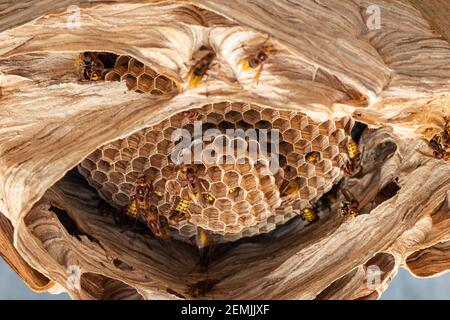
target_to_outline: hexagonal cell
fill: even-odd
[[[82,161],[81,166],[89,171],[92,171],[96,169],[97,167],[96,163],[87,158]]]
[[[295,111],[287,110],[279,110],[280,118],[282,118],[288,120],[289,120],[294,117],[297,113]]]
[[[232,208],[233,211],[240,215],[249,213],[250,208],[250,204],[246,201],[241,201],[236,203],[235,203]]]
[[[126,147],[128,148],[123,148],[121,151],[121,159],[125,161],[129,162],[134,158],[137,153],[137,149]]]
[[[102,160],[100,160],[97,165],[98,170],[99,170],[106,173],[106,172],[110,172],[109,171],[113,165],[113,163]]]
[[[308,178],[310,178],[314,176],[315,174],[315,169],[314,165],[308,163],[304,163],[303,165],[298,168],[298,174],[303,177]]]
[[[275,216],[274,223],[277,225],[283,223],[285,219],[284,218],[282,215],[275,215],[274,218]]]
[[[155,70],[148,66],[145,66],[144,71],[145,74],[151,76],[149,77],[155,78],[159,75],[158,74]]]
[[[110,194],[109,198],[111,198],[113,193],[117,193],[119,190],[118,186],[116,184],[109,182],[107,182],[103,184],[102,188],[103,188],[109,192]]]
[[[149,159],[144,157],[136,157],[132,162],[132,167],[134,171],[142,172],[148,167],[149,163]]]
[[[273,189],[268,192],[264,193],[266,202],[267,202],[268,206],[272,209],[280,205],[281,204],[281,200],[280,195],[278,191],[274,189]]]
[[[142,74],[142,75],[138,77],[137,82],[137,88],[143,92],[147,92],[151,91],[154,87],[154,79],[150,76],[146,74]]]
[[[229,112],[225,114],[225,120],[231,122],[231,123],[235,123],[241,120],[242,120],[242,114],[240,112],[236,111],[229,111]]]
[[[128,195],[131,195],[133,191],[134,193],[135,186],[133,184],[126,182],[119,185],[119,189],[124,193]]]
[[[213,195],[217,198],[224,197],[226,197],[227,193],[227,189],[226,185],[222,182],[216,182],[212,184],[211,185],[210,190]]]
[[[148,158],[149,157],[155,152],[156,148],[155,144],[147,143],[144,144],[144,145],[139,148],[138,154],[140,157],[144,157]]]
[[[250,104],[252,103],[241,103],[241,109],[242,113],[244,113],[249,110],[259,110],[259,107],[255,107],[257,106]]]
[[[163,139],[163,134],[161,131],[155,130],[151,130],[153,131],[149,131],[145,136],[146,141],[151,144],[155,145]]]
[[[330,171],[331,169],[332,171],[333,166],[330,160],[324,160],[316,164],[316,171],[318,175],[324,175]]]
[[[132,57],[129,61],[128,68],[128,72],[132,75],[136,77],[140,75],[144,72],[144,64],[141,62],[133,58]]]
[[[143,176],[142,172],[133,171],[129,171],[125,176],[125,181],[128,182],[135,184],[137,179]]]
[[[92,174],[92,178],[98,183],[102,184],[106,182],[108,179],[107,175],[104,173],[100,171],[95,170]]]
[[[308,179],[307,184],[309,187],[317,189],[321,188],[325,182],[325,180],[324,178],[319,176],[315,176],[315,177]]]
[[[235,127],[235,125],[231,122],[227,121],[223,120],[225,121],[221,121],[218,125],[218,129],[222,131],[223,132],[224,132],[228,129],[234,129]]]
[[[165,93],[172,91],[173,87],[173,81],[166,77],[162,75],[159,75],[159,76],[155,78],[155,85],[156,89],[160,90]]]
[[[235,202],[240,202],[238,201],[244,200],[246,193],[241,187],[235,187],[237,188],[232,188],[228,190],[227,198]]]
[[[114,170],[117,172],[124,174],[126,173],[130,165],[130,162],[124,160],[120,160],[114,164]]]
[[[223,222],[217,221],[209,221],[208,224],[208,228],[212,230],[213,231],[223,231],[225,228],[225,224]]]
[[[317,194],[316,189],[308,186],[306,186],[301,189],[300,190],[300,196],[301,198],[309,201],[313,199]]]
[[[312,142],[312,149],[315,151],[320,151],[328,147],[329,144],[328,137],[323,135],[318,135]]]
[[[249,227],[253,225],[254,225],[255,221],[255,217],[253,215],[249,214],[243,214],[245,215],[240,215],[238,219],[239,224],[243,225],[245,227]]]
[[[252,190],[256,189],[258,184],[257,179],[253,174],[247,174],[242,177],[241,184],[242,188],[243,188],[246,190]]]
[[[219,162],[220,166],[224,172],[230,171],[235,169],[235,165],[237,161],[237,160],[234,159],[233,156],[229,155],[224,155],[220,157],[219,158]]]
[[[344,141],[346,137],[344,131],[342,130],[336,130],[330,135],[329,136],[329,140],[331,144],[339,145],[340,144]]]
[[[272,123],[266,120],[261,120],[257,122],[256,121],[255,125],[254,125],[256,129],[260,129],[269,130],[272,128]]]
[[[168,163],[168,161],[167,156],[159,154],[155,154],[150,158],[150,162],[153,167],[157,167],[160,168],[167,165]]]
[[[163,140],[157,144],[157,152],[164,155],[169,155],[173,148],[174,147],[172,142],[169,140]]]
[[[297,175],[297,169],[294,167],[290,166],[286,166],[283,170],[284,178],[288,180],[290,180],[296,177]]]
[[[177,171],[175,171],[173,166],[169,165],[162,167],[161,171],[160,171],[162,176],[167,179],[176,179],[177,173]]]
[[[224,212],[220,213],[219,220],[226,224],[227,225],[233,225],[237,224],[239,216],[238,214],[232,211],[226,210],[228,211],[222,211]]]
[[[164,201],[162,201],[158,204],[157,208],[160,214],[163,215],[169,216],[172,212],[173,205],[179,201],[181,199],[179,198],[170,196],[168,193],[165,193],[163,197]]]
[[[161,133],[165,130],[171,126],[170,121],[167,119],[166,119],[161,122],[155,125],[154,124],[153,130],[160,131]]]
[[[239,186],[239,175],[237,172],[233,171],[226,171],[223,178],[223,182],[230,188],[235,188]]]
[[[268,217],[267,222],[268,223],[274,224],[275,223],[275,219],[276,215],[275,215]]]
[[[301,129],[302,138],[310,141],[316,138],[319,134],[319,133],[318,129],[316,125],[308,124],[310,125],[306,126],[302,131]]]
[[[237,172],[242,175],[244,175],[252,171],[253,166],[252,166],[247,158],[241,158],[236,160],[236,164],[234,167]]]
[[[98,149],[97,149],[86,158],[95,163],[96,163],[103,158],[103,154],[102,150]]]
[[[206,117],[206,121],[213,124],[217,125],[223,120],[223,116],[222,115],[218,113],[212,112],[213,113],[209,113]]]
[[[221,181],[223,172],[220,167],[216,166],[211,166],[213,167],[209,167],[206,172],[207,175],[213,183],[214,182]]]
[[[232,104],[228,102],[219,102],[221,103],[216,103],[212,104],[212,108],[211,110],[218,113],[223,114],[228,110],[228,107]]]
[[[220,134],[214,138],[213,143],[214,146],[220,148],[226,147],[231,149],[232,137],[233,136],[229,136],[226,134]],[[233,150],[228,150],[231,151]]]
[[[284,141],[294,144],[296,142],[301,139],[301,134],[299,130],[291,129],[287,129],[282,135]]]
[[[271,164],[274,166],[277,165],[279,165],[279,162],[274,162],[278,159],[273,159],[274,163],[271,163],[267,160],[261,158],[255,162],[253,168],[254,166],[254,171],[256,176],[260,176],[271,175],[274,173],[271,170]]]
[[[301,165],[304,161],[304,157],[302,154],[294,153],[296,152],[292,152],[288,154],[286,158],[287,160],[287,164],[292,166],[297,167]]]
[[[258,203],[251,208],[251,211],[255,217],[255,220],[258,221],[258,222],[263,220],[266,219],[269,214],[269,212],[268,212],[265,204],[263,203]]]
[[[294,151],[294,149],[293,145],[285,141],[281,141],[279,145],[279,152],[284,155],[287,156],[289,154]]]
[[[119,159],[120,153],[120,151],[116,149],[112,148],[108,148],[103,151],[103,156],[105,161],[112,162],[114,162]]]
[[[176,114],[169,119],[170,121],[170,125],[175,128],[182,128],[186,121],[185,120],[189,121],[186,117],[184,113],[187,112],[200,113],[200,110],[196,109],[192,109],[188,110],[184,110],[184,111],[177,114]]]
[[[247,193],[246,201],[251,205],[254,205],[260,202],[264,199],[264,194],[259,190],[254,190]]]
[[[272,123],[280,116],[278,111],[274,109],[268,108],[261,110],[261,119]]]
[[[324,159],[334,159],[339,153],[339,149],[338,147],[334,145],[330,145],[324,150],[323,150],[322,154]]]
[[[284,167],[287,165],[287,159],[284,155],[280,154],[278,156],[278,161],[279,167],[283,168]]]
[[[290,122],[292,129],[299,130],[303,130],[308,124],[308,118],[305,116],[300,114],[296,114],[290,121]]]
[[[161,175],[159,169],[153,167],[149,167],[142,173],[146,176],[153,181],[155,181],[159,179]]]
[[[113,195],[113,199],[114,201],[122,206],[126,206],[130,202],[130,198],[124,193],[120,192]]]
[[[129,90],[135,90],[137,87],[137,81],[136,77],[132,75],[127,73],[128,74],[125,74],[121,77],[121,81],[125,81],[126,85]]]
[[[252,110],[245,111],[243,114],[243,120],[250,124],[254,124],[261,120],[261,117],[259,112],[255,110],[251,109]]]
[[[195,214],[191,213],[190,222],[195,225],[203,227],[207,227],[207,219],[205,219],[202,215],[198,214]]]
[[[273,123],[273,129],[278,129],[281,134],[285,131],[290,128],[290,123],[288,120],[280,118],[277,118]]]
[[[256,235],[259,234],[259,229],[255,227],[254,227],[247,229],[242,232],[242,236],[245,237],[251,237]]]
[[[312,151],[312,146],[310,141],[305,140],[301,139],[294,145],[294,152],[301,154],[306,154]]]
[[[124,180],[124,175],[122,173],[113,171],[109,173],[109,180],[113,183],[117,185],[123,182]]]
[[[128,66],[130,58],[129,56],[119,56],[116,60],[114,70],[115,68],[115,71],[122,75],[123,74],[128,70]]]
[[[219,217],[220,212],[215,208],[209,207],[211,208],[208,208],[204,209],[203,214],[204,217],[208,219],[208,221],[216,221],[220,218]]]
[[[318,126],[319,132],[320,134],[328,136],[332,134],[336,129],[336,127],[334,121],[328,120],[323,122]]]
[[[237,129],[241,129],[245,131],[249,129],[252,129],[253,127],[252,125],[247,122],[243,120],[236,122],[236,127]]]
[[[246,157],[248,153],[249,144],[244,139],[240,137],[236,137],[231,139],[228,146],[229,146],[231,153],[232,156],[238,159],[243,159],[239,164],[245,163],[247,161]]]
[[[335,122],[336,128],[341,129],[343,129],[347,135],[350,135],[351,131],[353,127],[354,122],[352,118],[350,117],[344,117]]]
[[[234,234],[238,233],[242,231],[242,227],[241,227],[238,225],[227,225],[225,228],[225,232],[229,234]],[[239,239],[240,237],[240,235],[236,235],[236,237],[232,237],[232,235],[227,235],[228,241],[234,241]],[[234,239],[236,240],[231,240]]]
[[[216,201],[214,203],[214,207],[218,209],[220,212],[232,210],[232,203],[229,199],[225,198],[219,198],[221,199],[216,199]]]

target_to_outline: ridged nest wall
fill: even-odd
[[[124,1],[29,1],[20,5],[12,1],[0,9],[0,252],[28,285],[36,291],[67,292],[76,299],[376,299],[386,289],[400,266],[423,278],[439,274],[448,270],[450,169],[449,162],[435,158],[428,142],[443,131],[449,118],[450,54],[448,19],[449,5],[445,0],[354,1],[254,1],[214,0],[190,2]],[[204,180],[205,190],[216,199],[204,207],[190,208],[190,218],[171,227],[174,238],[158,240],[144,227],[129,228],[116,223],[113,211],[126,204],[132,195],[131,186],[141,172],[149,174],[159,195],[155,200],[163,215],[167,217],[167,205],[183,195],[176,174],[167,158],[170,141],[165,138],[173,128],[190,127],[181,116],[194,109],[208,124],[221,128],[269,126],[282,129],[280,173],[263,173],[253,166],[198,165],[199,176]],[[304,206],[315,203],[334,186],[347,189],[358,199],[361,214],[355,218],[343,218],[336,213],[343,194],[338,192],[335,206],[318,210],[320,220],[309,225],[297,216]],[[97,82],[82,78],[75,62],[86,51],[113,55],[116,59]],[[358,142],[363,153],[361,171],[353,177],[342,177],[341,155],[345,160],[345,144],[353,129],[362,128],[367,125]],[[198,248],[191,243],[198,227],[213,234],[216,246],[206,270],[200,265]],[[206,46],[215,56],[198,87],[191,87],[189,79],[198,53]],[[267,45],[272,48],[257,80],[256,71],[245,68],[244,61]],[[291,203],[283,202],[283,184],[293,179],[299,182],[298,198]],[[367,6],[380,8],[381,29],[369,29]],[[73,265],[80,269],[81,290],[73,289],[68,281]],[[383,273],[374,287],[366,282],[374,266]],[[320,152],[321,161],[311,164],[304,162],[308,150]],[[80,24],[72,26],[74,8],[67,10],[69,4],[80,6]],[[112,206],[110,214],[99,214],[100,199]],[[240,187],[239,200],[228,192]]]

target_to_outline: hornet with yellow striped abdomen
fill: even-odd
[[[241,60],[242,71],[249,71],[256,70],[256,73],[254,77],[254,81],[258,83],[264,66],[271,54],[276,52],[273,45],[266,43],[268,39],[256,50],[255,54],[250,54]]]
[[[308,207],[303,209],[300,215],[301,219],[309,223],[308,224],[308,225],[318,221],[319,219],[319,217],[316,211],[316,210],[315,206],[311,207]]]
[[[346,147],[347,154],[348,156],[348,160],[344,162],[344,174],[347,176],[353,176],[357,174],[361,171],[361,167],[362,153],[359,149],[358,144],[350,137],[347,142]]]
[[[342,189],[342,194],[343,194],[345,198],[339,205],[338,212],[341,217],[345,217],[350,216],[355,218],[356,217],[360,214],[359,208],[360,204],[359,203],[350,191],[346,189]]]
[[[197,55],[203,55],[191,68],[187,76],[188,80],[189,89],[193,89],[197,88],[200,84],[204,76],[210,67],[212,63],[216,56],[215,52],[203,46],[197,53]]]

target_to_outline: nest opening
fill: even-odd
[[[340,167],[346,143],[352,132],[351,119],[318,122],[299,112],[283,112],[244,103],[224,103],[205,106],[175,114],[159,123],[119,140],[113,141],[99,148],[89,155],[52,188],[55,195],[47,194],[48,207],[43,216],[55,215],[68,234],[78,240],[80,246],[98,246],[104,255],[101,264],[119,272],[124,282],[131,283],[150,277],[165,284],[167,293],[178,298],[206,298],[220,292],[223,281],[232,277],[229,271],[223,274],[223,265],[240,257],[236,266],[252,265],[271,256],[277,261],[266,269],[268,273],[290,258],[290,252],[311,244],[324,233],[334,229],[341,221],[336,213],[338,202],[343,199],[337,195],[344,184]],[[136,220],[122,214],[136,195],[136,185],[142,176],[150,177],[149,201],[167,225],[175,208],[186,202],[187,216],[169,227],[171,236],[163,238],[153,235],[145,216],[139,216]],[[178,154],[186,155],[193,154],[197,145],[209,151],[215,160],[211,163],[204,161],[204,152],[199,161],[187,166],[194,170],[198,185],[191,190],[184,170],[172,162],[171,153],[182,140],[172,135],[180,127],[192,135],[186,147],[178,150]],[[280,142],[268,135],[268,156],[279,151],[278,170],[271,171],[266,158],[258,158],[253,162],[248,154],[235,154],[237,145],[247,152],[253,142],[259,151],[261,141],[257,139],[262,129],[278,129]],[[205,120],[200,127],[202,134],[211,129],[219,130],[212,139],[198,140],[194,134],[194,121]],[[314,223],[306,222],[302,214],[304,208],[314,208],[319,218]],[[395,195],[398,191],[392,183],[388,183],[379,193],[386,199]],[[97,283],[117,283],[88,276],[86,290],[94,290],[93,286],[106,286]],[[29,228],[34,229],[40,213],[36,209],[27,219]],[[199,187],[199,202],[192,201],[192,194]],[[226,131],[235,128],[238,137],[228,137]],[[204,282],[209,279],[217,279],[217,283],[209,287]],[[247,129],[254,129],[257,136],[244,134]],[[235,162],[222,164],[218,159],[230,159]],[[198,291],[201,286],[210,288],[202,294]],[[45,243],[45,235],[33,233]],[[104,297],[100,289],[93,296]],[[233,153],[228,155],[225,150],[231,146]],[[250,246],[253,251],[242,254]],[[318,296],[328,296],[327,290]],[[121,287],[128,293],[133,289]],[[233,118],[236,122],[225,120]]]
[[[142,62],[132,57],[106,52],[91,52],[87,51],[78,54],[77,65],[80,80],[93,82],[104,81],[124,81],[128,89],[134,91],[141,93],[149,93],[153,95],[173,95],[179,92],[177,84],[166,75],[160,74]]]

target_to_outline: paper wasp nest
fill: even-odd
[[[213,152],[213,159],[194,165],[205,193],[214,197],[210,202],[197,204],[190,201],[189,207],[190,217],[174,226],[181,237],[187,240],[197,234],[197,227],[209,230],[225,241],[234,240],[272,231],[278,225],[283,224],[331,189],[334,181],[340,177],[344,148],[352,126],[351,118],[345,117],[338,121],[326,121],[319,123],[299,112],[277,110],[244,103],[217,103],[190,112],[197,115],[194,122],[181,112],[152,127],[141,130],[123,139],[117,140],[99,148],[82,161],[79,167],[80,172],[107,202],[120,208],[127,206],[134,194],[136,180],[142,176],[148,176],[152,182],[152,189],[161,196],[154,199],[159,213],[169,218],[174,206],[184,198],[188,197],[186,188],[182,188],[179,170],[171,157],[175,149],[174,133],[179,127],[191,133],[192,140],[182,152],[188,151],[193,160],[195,151],[194,124],[198,120],[202,136],[197,140],[202,144],[200,160]],[[266,130],[268,135],[273,129],[277,134],[273,152],[279,155],[272,172],[269,167],[270,153],[265,157],[249,159],[251,144],[255,142],[256,150],[261,150],[258,140],[250,137],[246,140],[245,133],[247,129]],[[201,140],[208,127],[220,130],[222,134],[215,137],[210,142]],[[299,191],[295,199],[282,193],[290,185],[294,185]],[[315,163],[306,162],[305,155],[318,151],[320,160]],[[226,134],[226,129],[242,130],[241,134],[231,136]],[[233,150],[232,155],[226,150]]]
[[[0,7],[0,253],[27,284],[36,291],[68,292],[73,299],[378,299],[401,267],[420,277],[436,276],[449,270],[450,191],[450,58],[449,3],[444,0],[355,1],[209,0],[167,2],[149,1],[79,1],[68,8],[60,1],[28,1],[17,11],[12,1]],[[176,129],[185,129],[190,137],[182,149],[177,148]],[[245,134],[249,129],[268,132],[268,142]],[[210,129],[219,129],[208,140],[195,137],[197,120],[203,136]],[[187,167],[174,162],[173,157],[199,157]],[[253,159],[246,152],[253,146],[262,151]],[[279,161],[275,171],[271,165],[274,154]],[[230,138],[227,128],[241,133]],[[280,132],[277,144],[271,132]]]

